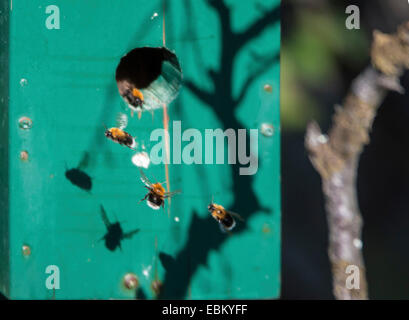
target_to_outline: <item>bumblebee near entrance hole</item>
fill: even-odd
[[[182,79],[182,71],[176,55],[166,48],[162,47],[142,47],[133,49],[121,58],[116,70],[116,81],[120,95],[132,110],[140,112],[146,110],[152,110],[160,108],[165,104],[167,105],[175,99],[178,94]]]

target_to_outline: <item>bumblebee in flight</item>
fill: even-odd
[[[236,213],[226,210],[223,206],[216,204],[212,202],[208,206],[208,210],[211,214],[214,219],[219,222],[220,229],[224,232],[226,232],[230,231],[236,226],[236,222],[235,218],[239,219],[240,221],[244,221],[244,220],[241,216]]]
[[[118,84],[119,92],[122,97],[127,104],[133,109],[136,111],[142,111],[144,102],[144,97],[142,92],[136,88],[132,88],[132,87],[129,83],[124,81],[125,82],[119,82]]]
[[[123,130],[127,125],[127,117],[125,114],[119,113],[119,114],[117,118],[117,127],[107,128],[106,128],[105,132],[105,136],[109,139],[121,145],[127,146],[129,148],[135,150],[134,148],[136,144],[135,139],[128,133]]]
[[[141,179],[145,186],[149,191],[145,196],[144,198],[140,200],[140,202],[146,200],[147,200],[147,202],[148,206],[155,210],[157,210],[162,206],[163,209],[164,207],[164,200],[173,196],[176,194],[182,192],[179,190],[171,192],[165,192],[165,190],[161,183],[157,182],[158,183],[151,183],[141,169],[140,171],[141,175]]]

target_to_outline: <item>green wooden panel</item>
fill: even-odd
[[[1,148],[1,256],[0,289],[6,296],[16,299],[48,299],[169,298],[186,299],[251,298],[278,298],[280,287],[280,187],[279,56],[280,44],[279,1],[207,1],[203,0],[137,1],[57,0],[53,2],[60,10],[60,29],[46,29],[48,0],[24,1],[2,2],[1,65],[8,71],[1,74],[2,139]],[[171,190],[182,189],[163,210],[155,211],[139,201],[146,194],[138,170],[131,161],[134,151],[105,139],[103,124],[114,126],[118,111],[127,112],[129,119],[128,132],[135,135],[137,142],[149,151],[156,143],[150,141],[151,130],[164,127],[162,110],[131,117],[118,93],[115,81],[115,69],[121,57],[135,47],[162,46],[164,33],[167,48],[176,53],[182,68],[184,81],[180,94],[169,107],[171,151],[178,140],[173,135],[173,121],[180,121],[182,131],[194,127],[204,133],[206,129],[258,129],[258,172],[254,175],[239,175],[241,164],[169,164]],[[215,202],[245,217],[229,235],[221,232],[206,209],[213,196]],[[101,239],[107,231],[100,214],[100,206],[104,207],[111,222],[119,221],[124,232],[140,229],[132,237],[121,242],[121,249],[109,250]],[[77,167],[91,177],[92,188],[84,191],[66,178],[66,171]],[[51,264],[60,268],[60,290],[46,289],[46,269]],[[153,180],[165,181],[165,166],[152,164],[145,173]],[[127,272],[135,273],[140,283],[137,290],[126,289],[121,281]],[[22,129],[18,122],[23,116],[32,119],[31,129]],[[153,280],[159,280],[163,285],[158,296],[152,289]],[[32,252],[25,256],[21,248],[28,245]],[[28,160],[21,160],[21,151],[28,151]]]

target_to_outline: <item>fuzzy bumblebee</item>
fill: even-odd
[[[118,128],[112,127],[114,128],[106,129],[105,134],[106,137],[111,140],[121,145],[123,145],[134,150],[133,146],[134,144],[134,138],[128,133]]]
[[[122,129],[126,128],[128,122],[127,117],[125,114],[119,113],[117,119],[117,127],[107,128],[105,126],[105,136],[109,139],[121,145],[127,146],[129,148],[135,150],[134,148],[136,144],[134,137]]]
[[[208,205],[208,210],[211,214],[214,219],[219,222],[220,229],[224,232],[227,232],[231,230],[236,226],[236,222],[234,218],[238,218],[239,220],[243,221],[242,217],[236,213],[226,210],[223,206],[213,203],[212,203]]]
[[[140,200],[140,202],[146,200],[147,200],[147,202],[148,206],[155,210],[159,209],[160,207],[164,208],[164,203],[166,198],[169,198],[182,191],[179,190],[171,192],[166,192],[161,183],[157,182],[158,183],[151,183],[141,169],[140,171],[141,175],[141,179],[145,186],[149,191],[145,196],[144,198]]]

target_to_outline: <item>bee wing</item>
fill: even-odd
[[[131,146],[127,145],[126,144],[127,147],[135,151],[138,151],[136,149]],[[134,142],[133,144],[135,144]]]
[[[152,185],[152,184],[141,169],[139,168],[140,170],[141,180],[146,186],[151,187]]]
[[[127,115],[121,112],[119,112],[116,119],[116,126],[120,129],[122,130],[126,128],[128,124],[128,119]]]
[[[102,205],[100,206],[101,210],[101,216],[104,223],[107,228],[111,225],[111,224],[108,218],[105,210],[103,206]]]
[[[226,210],[227,213],[243,222],[244,220],[244,218],[243,218],[238,214],[234,212]]]
[[[165,198],[169,198],[177,194],[181,193],[181,190],[177,190],[175,191],[169,192],[165,192],[164,197]]]
[[[221,222],[219,222],[219,228],[222,233],[227,233],[227,229],[225,228]]]

